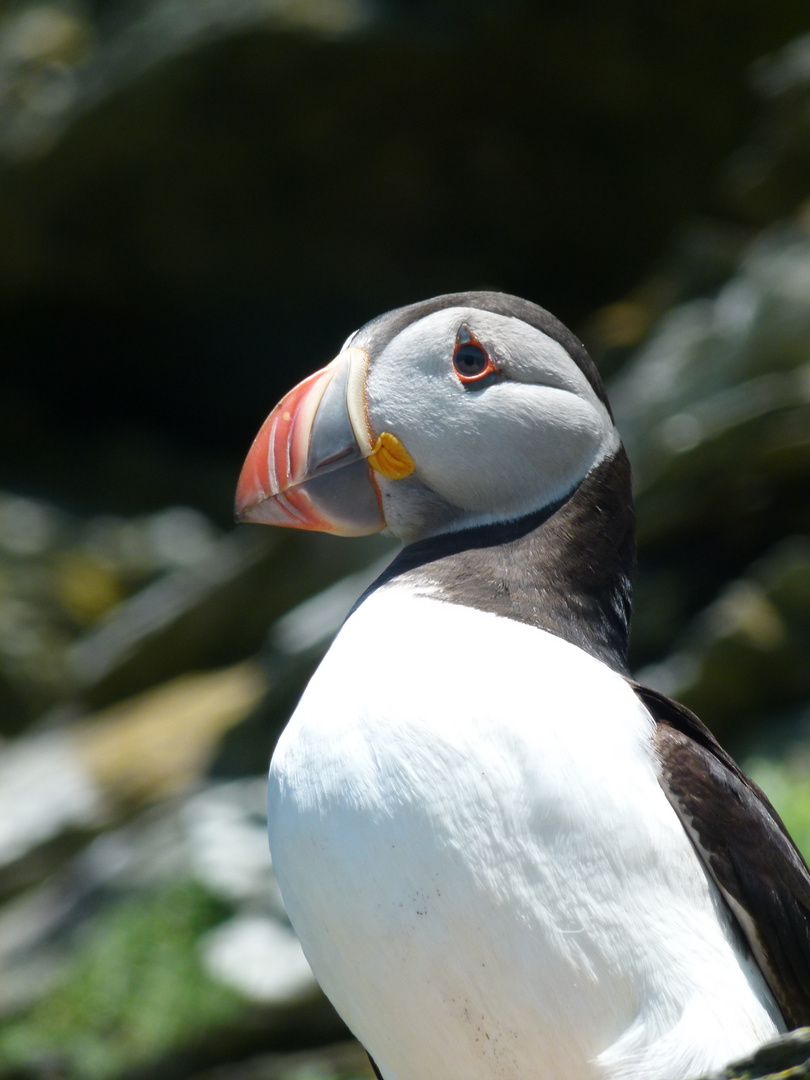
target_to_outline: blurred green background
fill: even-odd
[[[441,292],[495,287],[549,307],[583,337],[602,368],[635,469],[640,547],[632,657],[634,672],[696,709],[766,788],[807,854],[810,850],[810,21],[806,0],[687,0],[676,5],[582,0],[408,2],[400,0],[4,0],[0,11],[0,1080],[328,1080],[368,1075],[363,1057],[319,993],[284,916],[265,846],[263,777],[275,736],[344,614],[391,549],[386,540],[346,541],[231,524],[232,496],[241,461],[261,421],[283,391],[332,357],[351,330],[384,310]]]

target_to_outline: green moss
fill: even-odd
[[[810,861],[810,778],[808,774],[806,756],[802,755],[799,761],[779,761],[763,758],[752,758],[745,763],[745,770],[765,792],[782,819],[806,860]]]
[[[83,1080],[106,1080],[117,1075],[124,1067],[154,1059],[169,1050],[186,1044],[209,1027],[226,1023],[243,1005],[235,994],[207,979],[196,952],[199,937],[229,913],[196,883],[182,882],[122,902],[94,919],[85,928],[65,979],[57,990],[0,1031],[0,1060],[4,1065],[35,1070],[47,1061],[50,1073]]]

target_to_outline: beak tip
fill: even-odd
[[[267,485],[260,474],[260,463],[266,459],[266,455],[257,453],[255,442],[241,470],[237,484],[234,502],[234,519],[238,523],[255,520],[252,516],[252,511],[268,497],[265,489]]]
[[[265,523],[265,518],[261,511],[265,504],[272,501],[272,497],[268,497],[262,492],[251,491],[247,494],[243,494],[238,491],[234,502],[234,519],[237,524],[250,523]]]
[[[256,500],[246,498],[237,490],[233,509],[234,519],[237,524],[249,520],[249,513]]]

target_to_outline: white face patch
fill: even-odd
[[[569,493],[601,460],[619,446],[619,437],[608,413],[586,377],[562,345],[521,320],[466,306],[440,310],[407,326],[370,362],[367,385],[368,412],[375,431],[390,431],[400,439],[417,465],[407,491],[408,517],[414,513],[414,485],[423,485],[446,505],[440,516],[425,507],[424,519],[416,527],[416,535],[520,516],[554,502]],[[467,325],[500,371],[502,378],[479,389],[464,386],[453,368],[453,350],[460,325]],[[397,481],[385,484],[384,497],[391,510],[386,512],[392,531],[410,540],[415,536],[396,509]]]

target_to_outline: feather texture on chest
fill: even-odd
[[[679,822],[660,792],[651,742],[652,720],[624,679],[573,645],[520,623],[387,587],[372,595],[348,621],[306,692],[273,757],[269,801],[271,846],[286,905],[322,986],[374,1055],[402,1063],[420,1078],[533,1077],[541,1052],[549,1079],[617,1075],[588,1065],[623,1040],[645,1042],[653,1028],[676,1029],[703,966],[729,967],[721,994],[745,994],[730,934],[718,929],[716,898]],[[442,1030],[459,1022],[468,1036],[449,1056]],[[686,957],[671,944],[677,924],[696,944]],[[405,1028],[384,1022],[392,1014],[408,1016]]]
[[[622,678],[577,648],[545,632],[508,620],[389,587],[371,596],[347,623],[307,690],[276,752],[273,769],[280,781],[292,777],[300,809],[319,815],[345,807],[386,816],[410,803],[449,828],[487,828],[486,813],[515,816],[515,826],[537,825],[517,818],[541,811],[547,824],[559,815],[574,819],[616,800],[624,818],[630,802],[645,805],[644,795],[627,782],[637,772],[654,786],[651,718]]]

